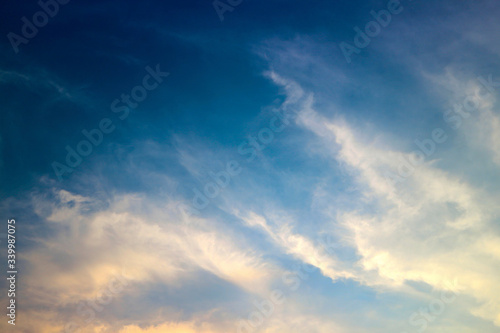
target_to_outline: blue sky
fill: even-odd
[[[0,214],[3,220],[16,218],[19,274],[18,315],[15,328],[2,319],[1,331],[42,332],[199,333],[390,332],[500,332],[500,271],[499,180],[500,152],[498,2],[491,0],[469,2],[408,0],[372,1],[142,1],[40,1],[1,3],[0,82]],[[44,18],[39,13],[47,2],[52,13],[32,37],[25,25]],[[2,292],[2,304],[9,302]]]

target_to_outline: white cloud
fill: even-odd
[[[237,239],[228,231],[221,233],[216,225],[210,220],[184,216],[178,208],[183,202],[170,201],[163,207],[137,195],[125,195],[112,198],[107,208],[94,210],[88,208],[96,203],[92,199],[61,190],[56,192],[56,200],[51,202],[41,196],[35,196],[34,200],[38,213],[46,219],[48,228],[52,231],[50,237],[37,238],[38,245],[23,255],[28,265],[30,274],[23,275],[24,295],[30,299],[31,307],[28,311],[36,318],[37,308],[43,305],[51,310],[51,317],[58,317],[63,309],[74,309],[79,302],[99,298],[115,276],[122,276],[128,286],[115,298],[121,298],[126,295],[140,299],[140,290],[146,290],[156,283],[166,286],[179,287],[184,281],[195,278],[200,270],[208,272],[251,293],[267,295],[269,284],[279,272],[271,263],[264,262],[259,254],[247,247],[244,239]],[[65,314],[64,321],[78,317],[77,311]],[[59,324],[61,319],[54,321],[53,328]],[[180,325],[179,332],[189,327]]]
[[[352,170],[355,181],[363,187],[363,194],[378,206],[375,212],[345,211],[338,220],[347,230],[345,235],[361,257],[359,263],[363,269],[356,278],[375,287],[396,287],[404,286],[405,281],[421,281],[438,288],[443,288],[445,281],[459,280],[465,294],[471,296],[484,305],[476,310],[471,303],[472,313],[499,325],[500,305],[500,290],[494,286],[500,273],[498,266],[500,258],[496,244],[500,244],[500,238],[494,229],[496,206],[491,206],[490,200],[483,200],[491,194],[485,193],[459,178],[439,168],[429,159],[425,164],[416,167],[415,172],[399,183],[388,183],[385,178],[386,171],[396,173],[403,157],[408,160],[410,153],[396,151],[389,146],[377,145],[363,141],[367,134],[361,135],[341,121],[332,121],[323,117],[313,110],[299,116],[299,123],[316,134],[324,143],[324,149],[333,158],[342,161],[345,167]]]

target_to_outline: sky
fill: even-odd
[[[500,333],[500,189],[500,44],[499,1],[349,0],[324,1],[270,0],[99,1],[51,0],[14,2],[10,0],[0,3],[0,215],[3,276],[8,277],[8,233],[15,220],[16,296],[8,296],[11,280],[0,281],[1,332],[198,333],[422,333]],[[7,307],[15,299],[15,318]]]

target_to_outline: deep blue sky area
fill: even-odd
[[[82,2],[72,1],[59,7],[59,13],[26,45],[21,44],[19,54],[14,53],[7,38],[2,39],[0,60],[3,68],[19,72],[30,72],[39,82],[26,84],[20,77],[3,84],[1,92],[4,103],[0,130],[5,133],[2,145],[6,160],[2,174],[2,194],[6,195],[18,186],[33,186],[37,178],[51,171],[50,163],[64,155],[64,143],[78,142],[81,129],[90,128],[108,114],[110,101],[133,87],[143,76],[145,66],[158,64],[172,75],[126,122],[120,122],[118,131],[112,134],[110,141],[121,142],[136,136],[158,140],[165,140],[175,131],[196,133],[204,138],[229,144],[238,142],[244,123],[259,114],[261,106],[271,104],[276,93],[261,73],[268,68],[267,63],[251,54],[252,48],[266,40],[293,40],[301,35],[312,35],[325,45],[330,45],[331,61],[343,59],[336,43],[353,37],[353,24],[363,25],[369,18],[370,9],[384,8],[385,1],[267,1],[243,2],[232,12],[224,12],[224,22],[220,21],[210,1],[146,1],[141,3],[117,1]],[[415,84],[403,73],[397,59],[368,59],[365,52],[359,56],[359,62],[366,62],[363,75],[370,76],[376,73],[408,87]],[[6,14],[1,23],[1,33],[20,32],[23,16],[29,17],[40,9],[35,0],[18,4],[3,2],[1,11]],[[448,7],[415,2],[407,4],[414,14],[447,13]],[[369,96],[372,88],[351,91],[349,103],[358,103]],[[58,93],[47,81],[47,77],[74,97],[70,100],[57,97]],[[408,10],[395,19],[412,19]],[[412,43],[411,37],[405,40]]]
[[[224,22],[220,21],[211,3],[207,1],[146,1],[141,3],[117,1],[81,2],[73,1],[60,6],[58,14],[26,45],[21,44],[19,54],[14,53],[7,38],[2,39],[1,64],[12,71],[27,72],[36,77],[39,82],[27,83],[18,77],[2,87],[2,98],[5,102],[1,116],[1,133],[8,133],[1,144],[7,161],[2,172],[2,194],[6,195],[18,186],[32,187],[37,178],[51,171],[50,162],[64,157],[65,143],[78,143],[81,129],[90,129],[109,114],[109,103],[123,92],[127,92],[143,78],[145,65],[161,64],[162,69],[171,73],[171,77],[125,122],[120,122],[119,129],[109,141],[121,142],[135,136],[157,140],[165,140],[175,131],[196,133],[204,138],[230,144],[241,140],[242,124],[259,114],[261,107],[272,102],[276,93],[261,75],[268,65],[249,53],[253,45],[265,38],[293,39],[297,34],[319,33],[324,41],[331,42],[342,36],[342,22],[356,20],[364,8],[377,5],[363,2],[347,2],[260,1],[251,4],[244,2],[233,12],[226,12]],[[1,11],[7,14],[1,24],[2,33],[12,32],[21,33],[21,17],[36,13],[40,8],[35,1],[18,4],[3,3]],[[58,97],[58,92],[46,82],[49,75],[52,81],[74,97],[70,100]]]

